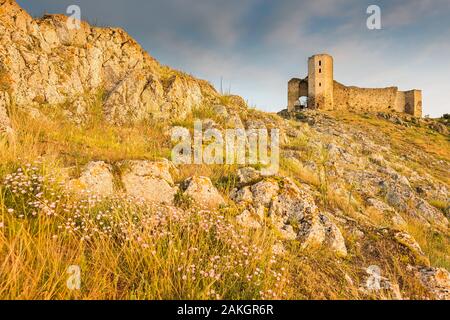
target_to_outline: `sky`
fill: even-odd
[[[275,112],[287,107],[287,81],[293,77],[305,77],[307,72],[307,57],[317,53],[328,53],[334,56],[335,80],[347,85],[354,85],[362,87],[379,87],[398,86],[400,90],[423,89],[424,114],[437,117],[450,112],[450,0],[222,0],[18,0],[17,2],[33,16],[40,16],[46,13],[65,13],[69,5],[80,5],[82,19],[99,26],[114,26],[123,28],[133,37],[154,57],[162,63],[209,81],[220,91],[241,95],[250,105],[262,110]],[[381,10],[381,30],[371,30],[367,27],[367,9],[371,5],[378,5]]]

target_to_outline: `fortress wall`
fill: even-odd
[[[306,96],[307,98],[308,94],[308,81],[307,79],[303,79],[300,83],[299,92],[299,97]]]
[[[400,108],[402,98],[400,96],[400,100],[397,99],[398,89],[397,87],[382,88],[371,89],[355,87],[348,87],[334,81],[334,110],[342,110],[375,112],[386,111],[384,112],[395,111]]]
[[[306,79],[302,79],[294,78],[289,81],[288,86],[288,110],[290,111],[294,111],[294,109],[295,105],[300,97],[304,96],[308,96],[308,83]]]
[[[288,86],[288,110],[290,111],[294,111],[294,107],[297,100],[299,99],[300,95],[300,79],[294,78],[289,81]]]
[[[405,92],[401,91],[398,91],[397,96],[395,108],[395,111],[400,112],[405,112],[406,99],[406,95]]]
[[[420,90],[412,90],[404,92],[405,96],[405,112],[416,117],[422,117],[422,91]]]

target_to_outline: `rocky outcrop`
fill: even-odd
[[[420,246],[413,237],[409,234],[405,232],[397,232],[394,236],[397,241],[404,246],[409,249],[412,254],[414,254],[415,257],[417,261],[421,262],[422,265],[429,266],[430,262],[422,250]]]
[[[166,160],[157,161],[133,160],[126,160],[111,165],[101,161],[95,162],[91,162],[84,167],[79,177],[74,179],[70,179],[68,183],[69,189],[76,192],[81,191],[105,197],[108,197],[122,193],[129,197],[151,204],[156,204],[175,205],[175,195],[179,192],[185,197],[191,199],[196,206],[205,209],[217,209],[221,206],[226,204],[225,200],[213,184],[210,179],[206,177],[196,176],[191,177],[182,182],[180,186],[175,185],[171,174],[171,170],[176,170],[173,164]]]
[[[318,246],[324,246],[335,252],[338,256],[345,257],[347,254],[347,249],[345,244],[345,240],[340,230],[326,215],[321,214],[316,218],[302,221],[298,237],[303,241],[303,247],[308,248]]]
[[[113,123],[121,124],[152,118],[168,118],[183,117],[196,106],[216,99],[218,95],[211,85],[205,82],[162,66],[150,56],[127,34],[121,29],[92,27],[83,21],[78,28],[70,28],[66,16],[60,15],[47,15],[39,19],[33,19],[12,0],[0,0],[0,93],[7,92],[14,97],[15,103],[18,107],[38,106],[44,103],[59,106],[66,109],[68,117],[79,119],[89,116],[91,109],[100,106],[106,119]],[[92,97],[96,97],[98,101],[92,102]]]
[[[236,217],[236,220],[241,226],[252,229],[259,229],[263,226],[261,225],[263,217],[257,215],[254,211],[248,210],[244,210],[241,214]]]
[[[231,196],[233,200],[243,208],[242,213],[237,216],[238,223],[249,228],[260,228],[267,218],[274,227],[282,239],[289,240],[299,240],[304,248],[310,248],[324,246],[330,249],[340,256],[347,256],[347,250],[344,238],[339,228],[330,218],[320,212],[312,195],[312,191],[304,185],[297,185],[289,178],[266,178],[252,185],[244,185],[260,178],[256,170],[249,168],[239,170],[238,176],[240,181],[244,186],[233,191]]]
[[[165,204],[172,205],[174,201],[174,196],[178,190],[173,181],[170,171],[172,164],[168,161],[159,161],[155,162],[145,161],[124,161],[111,165],[99,160],[98,162],[91,162],[84,167],[79,178],[71,179],[68,185],[71,190],[77,192],[82,191],[104,197],[109,197],[123,193],[129,197],[153,204]]]
[[[240,184],[243,185],[253,183],[261,179],[261,173],[257,170],[251,167],[245,167],[247,168],[242,168],[238,170],[237,174],[239,181]]]
[[[450,272],[447,270],[442,268],[422,267],[414,267],[410,266],[409,269],[412,270],[421,281],[424,285],[437,299],[442,300],[450,300]]]

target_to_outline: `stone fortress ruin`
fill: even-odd
[[[346,86],[334,80],[333,63],[333,57],[327,54],[318,54],[309,58],[308,63],[308,75],[305,79],[294,78],[289,81],[288,86],[288,112],[294,112],[304,108],[323,110],[345,110],[359,112],[399,112],[408,114],[418,117],[422,117],[422,90],[399,91],[398,87],[378,88],[362,88],[351,86]]]

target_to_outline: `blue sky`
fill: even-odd
[[[306,76],[307,58],[313,54],[325,52],[333,55],[335,60],[335,79],[347,85],[355,85],[363,87],[383,87],[395,85],[404,90],[416,88],[424,91],[424,113],[433,116],[439,116],[450,111],[450,0],[393,0],[387,1],[361,0],[175,0],[18,0],[19,4],[35,17],[47,13],[64,13],[69,5],[76,4],[81,7],[83,19],[101,26],[118,26],[123,28],[135,38],[148,52],[162,63],[210,81],[220,90],[220,78],[223,78],[223,88],[244,97],[250,104],[267,111],[277,111],[287,107],[286,95],[287,81],[293,77],[302,77]],[[366,26],[366,8],[372,4],[380,5],[382,30],[369,30]]]

